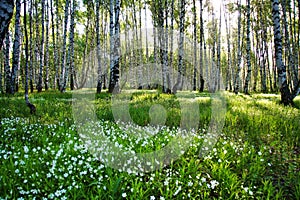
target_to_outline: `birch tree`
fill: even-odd
[[[29,83],[30,91],[32,94],[34,90],[33,81],[33,59],[34,61],[33,54],[33,35],[32,16],[32,12],[34,8],[33,1],[34,0],[30,0],[30,8],[28,9],[29,11],[29,34],[30,38],[29,53],[30,60],[29,65]]]
[[[173,91],[172,91],[175,95],[177,92],[177,90],[181,89],[183,84],[182,76],[185,74],[183,74],[184,70],[184,36],[185,26],[184,28],[185,20],[185,8],[186,4],[185,0],[181,0],[180,3],[180,12],[179,31],[180,32],[179,39],[179,43],[178,64],[178,73],[177,80],[174,86],[173,87]]]
[[[53,6],[53,0],[50,0],[50,8],[51,16],[51,20],[52,28],[51,26],[52,36],[53,53],[54,62],[53,60],[54,68],[54,73],[55,71],[54,75],[53,82],[52,85],[53,83],[53,89],[56,89],[56,84],[58,73],[57,74],[58,68],[57,46],[55,34],[55,26],[56,28],[54,21],[55,18]]]
[[[25,94],[25,100],[26,104],[30,109],[30,113],[32,114],[36,112],[36,108],[31,102],[30,104],[28,93],[29,88],[28,87],[28,73],[29,69],[28,64],[29,66],[29,61],[28,43],[28,39],[27,22],[27,16],[26,12],[27,8],[26,5],[26,1],[24,1],[24,22],[25,40]]]
[[[100,41],[100,28],[99,21],[100,15],[99,11],[100,5],[100,0],[97,0],[96,3],[96,35],[97,45],[96,49],[97,59],[97,64],[98,68],[97,75],[97,93],[100,93],[102,88],[102,79],[101,62]]]
[[[49,88],[49,13],[48,6],[49,8],[48,1],[49,0],[46,0],[45,14],[46,22],[46,33],[45,50],[45,55],[44,59],[45,71],[46,71],[44,84],[45,84],[45,90],[48,90]]]
[[[197,30],[196,23],[197,25],[196,8],[196,0],[193,0],[193,9],[192,7],[193,15],[193,36],[194,42],[193,40],[194,44],[194,53],[193,57],[194,61],[193,66],[194,64],[193,75],[193,90],[196,91],[197,87],[197,70],[198,66],[196,65],[198,65],[197,60]]]
[[[246,49],[247,53],[247,74],[244,86],[244,92],[245,94],[249,94],[249,84],[251,76],[251,48],[250,31],[250,11],[251,9],[250,4],[250,0],[247,0],[247,31],[247,36],[246,41],[247,39],[247,45]]]
[[[13,95],[16,91],[16,86],[17,72],[19,67],[20,55],[20,33],[21,35],[20,28],[20,18],[21,4],[20,0],[18,0],[16,1],[16,5],[15,24],[15,31],[13,47],[13,52],[11,78],[11,92]]]
[[[200,33],[200,46],[199,65],[200,77],[199,81],[200,81],[199,91],[202,92],[204,91],[204,87],[203,70],[203,39],[204,32],[203,23],[203,4],[202,0],[198,1],[200,2]]]
[[[42,7],[41,16],[41,35],[40,48],[39,52],[40,58],[39,57],[40,65],[38,79],[37,91],[40,92],[41,92],[43,87],[42,84],[43,76],[44,58],[44,24],[45,4],[45,0],[41,0]]]
[[[9,33],[6,34],[5,43],[5,59],[4,63],[5,77],[5,90],[7,94],[11,94],[11,87],[12,89],[11,83],[12,85],[11,79],[11,75],[10,64],[9,59],[10,61],[10,50],[9,52],[10,46],[10,38]]]
[[[75,23],[74,19],[75,17],[75,13],[76,1],[74,0],[72,0],[72,7],[70,6],[71,17],[70,26],[69,43],[67,58],[67,60],[66,64],[64,68],[63,80],[61,86],[61,92],[65,92],[66,91],[68,76],[69,78],[70,67],[73,63],[74,51],[74,35]]]
[[[117,94],[120,90],[119,85],[119,68],[120,62],[119,64],[120,58],[120,25],[119,20],[120,10],[121,0],[110,0],[110,74],[109,87],[108,92],[111,93],[116,92]]]
[[[224,12],[225,24],[226,28],[226,32],[227,48],[227,64],[225,84],[225,90],[232,90],[231,77],[232,79],[232,72],[231,74],[232,68],[231,51],[231,39],[230,41],[231,35],[230,37],[231,33],[229,27],[228,17],[229,19],[230,17],[231,16],[226,16],[230,14],[226,12]]]
[[[237,51],[237,67],[234,80],[234,93],[236,93],[237,94],[239,90],[240,75],[241,67],[241,35],[241,0],[237,0],[238,2],[238,32]]]
[[[2,0],[0,6],[0,49],[1,49],[3,42],[8,31],[9,26],[10,22],[11,19],[13,15],[14,5],[14,1],[12,0]]]
[[[279,0],[272,0],[272,15],[273,19],[274,39],[275,49],[276,65],[278,74],[279,86],[281,94],[281,102],[285,105],[289,105],[293,104],[293,99],[300,93],[300,89],[299,84],[297,85],[293,91],[290,91],[289,86],[287,82],[286,66],[284,64],[282,58],[282,41],[280,19]]]
[[[64,19],[63,39],[62,55],[61,58],[61,68],[60,83],[59,88],[61,92],[64,92],[65,88],[64,87],[64,79],[66,71],[65,68],[65,63],[66,49],[67,31],[69,7],[69,0],[66,0],[65,6]]]

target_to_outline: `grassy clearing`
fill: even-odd
[[[187,151],[178,159],[162,169],[147,173],[123,172],[107,166],[84,145],[86,141],[78,134],[72,115],[72,93],[47,92],[39,94],[31,94],[30,98],[37,107],[37,113],[31,117],[21,94],[13,97],[0,96],[0,160],[0,197],[10,199],[154,199],[300,199],[300,133],[300,109],[279,105],[279,95],[257,94],[250,96],[226,94],[227,108],[225,124],[223,131],[210,153],[204,156],[198,156],[202,149],[205,138],[209,135],[208,128],[211,117],[211,102],[209,93],[198,94],[184,93],[179,97],[143,91],[136,91],[132,94],[129,104],[129,112],[134,122],[124,130],[115,125],[111,107],[111,95],[103,93],[98,95],[95,101],[97,117],[101,119],[99,125],[103,134],[119,147],[144,153],[164,148],[176,135],[181,119],[180,99],[188,103],[192,99],[196,99],[199,106],[199,127],[192,135],[192,140]],[[153,137],[147,137],[137,140],[131,133],[137,125],[144,126],[152,121],[149,112],[152,106],[161,104],[166,110],[165,126],[158,130]],[[296,98],[296,105],[300,106],[300,98]]]

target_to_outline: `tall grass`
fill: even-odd
[[[135,125],[144,126],[151,122],[149,112],[154,105],[161,105],[166,110],[165,128],[154,137],[145,138],[136,143],[129,130],[120,130],[115,123],[111,107],[112,98],[110,94],[100,93],[93,102],[96,107],[96,114],[101,121],[104,132],[113,141],[126,148],[132,148],[136,151],[147,152],[162,148],[174,137],[176,128],[180,127],[181,119],[181,114],[180,100],[188,103],[191,99],[195,99],[199,105],[199,125],[188,148],[181,157],[164,168],[143,174],[131,173],[117,170],[106,165],[85,146],[85,142],[79,135],[72,116],[72,92],[62,94],[51,91],[30,95],[30,99],[37,107],[37,113],[31,116],[21,94],[14,96],[0,96],[0,198],[7,199],[184,199],[300,199],[300,150],[299,146],[300,126],[300,114],[299,109],[292,107],[285,107],[279,104],[279,96],[268,94],[256,94],[249,96],[225,93],[227,108],[225,123],[222,133],[210,153],[204,156],[200,156],[205,136],[209,135],[208,128],[212,115],[210,94],[183,92],[181,96],[176,96],[146,91],[134,91],[129,102],[129,113]],[[295,102],[296,106],[300,105],[300,98],[296,98]]]

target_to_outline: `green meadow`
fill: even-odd
[[[31,115],[21,93],[13,96],[1,95],[0,100],[0,199],[164,199],[300,199],[300,97],[295,98],[295,107],[286,107],[280,104],[280,96],[272,94],[237,95],[226,92],[222,94],[225,104],[224,122],[216,140],[207,154],[202,154],[206,138],[215,137],[210,128],[210,123],[218,111],[213,111],[211,93],[202,93],[180,92],[180,96],[164,94],[154,91],[145,91],[133,91],[128,102],[128,108],[132,121],[121,129],[116,121],[112,109],[112,95],[107,93],[98,94],[91,102],[95,107],[95,113],[99,120],[96,125],[102,136],[93,133],[94,140],[104,137],[125,151],[147,153],[163,149],[182,131],[182,107],[193,102],[199,107],[198,117],[191,120],[198,120],[196,129],[190,130],[188,147],[175,159],[166,165],[154,170],[144,172],[137,166],[135,171],[123,165],[122,171],[112,167],[99,158],[104,149],[89,148],[86,144],[88,140],[79,133],[79,128],[74,119],[72,108],[74,99],[71,92],[61,93],[52,91],[30,94],[30,100],[37,108],[36,114]],[[142,131],[149,130],[155,132],[140,139],[134,131],[138,129]],[[110,154],[110,159],[114,158],[114,163],[123,162],[121,156]],[[93,131],[92,122],[83,127],[88,133]],[[157,119],[151,130],[148,124]],[[154,125],[161,122],[161,126],[157,128]],[[152,115],[148,115],[152,107]]]

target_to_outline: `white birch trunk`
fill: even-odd
[[[16,2],[16,6],[15,25],[15,31],[13,47],[13,55],[12,62],[11,87],[11,92],[13,95],[16,91],[16,84],[17,74],[19,66],[20,58],[20,33],[21,35],[20,28],[20,18],[21,4],[20,0],[17,0]]]
[[[251,12],[250,4],[250,0],[247,0],[247,31],[247,45],[246,49],[247,53],[247,73],[244,88],[244,92],[245,94],[249,94],[249,85],[251,78],[251,48],[250,31],[250,10]]]

